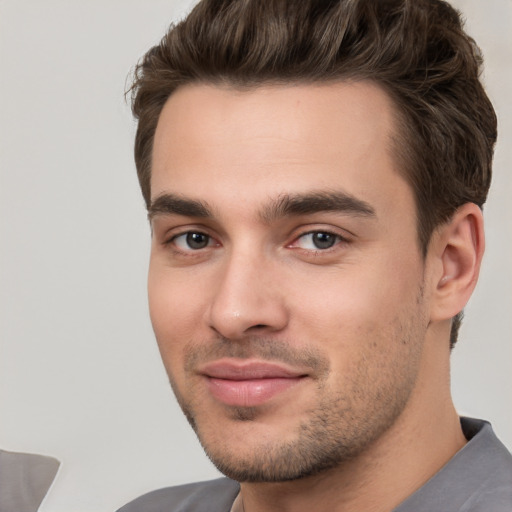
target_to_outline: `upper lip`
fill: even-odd
[[[229,380],[248,380],[261,379],[284,378],[296,378],[306,376],[305,372],[295,369],[290,368],[285,365],[278,363],[260,361],[234,360],[228,360],[224,359],[215,361],[205,364],[199,368],[199,373],[208,377]]]

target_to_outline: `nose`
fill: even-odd
[[[210,328],[223,337],[232,340],[239,339],[249,335],[274,333],[283,330],[288,324],[288,313],[284,298],[282,283],[279,277],[279,270],[273,262],[267,260],[262,256],[243,254],[232,254],[229,260],[225,262],[223,270],[218,277],[217,284],[209,310],[209,319]]]

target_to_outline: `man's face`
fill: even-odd
[[[279,481],[302,477],[337,465],[363,452],[394,423],[408,405],[420,371],[421,353],[428,322],[428,296],[424,289],[424,264],[417,242],[415,205],[411,189],[397,171],[392,153],[393,107],[387,95],[375,85],[363,82],[325,85],[269,86],[242,91],[205,85],[185,86],[170,97],[161,115],[155,137],[151,186],[153,238],[149,276],[150,313],[162,357],[178,400],[211,459],[225,474],[240,481]]]

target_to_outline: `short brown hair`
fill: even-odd
[[[132,109],[138,123],[135,145],[135,160],[140,184],[146,205],[150,204],[151,159],[154,135],[161,111],[169,96],[180,86],[192,83],[226,84],[243,88],[267,84],[308,83],[345,80],[370,80],[385,88],[397,107],[399,126],[394,148],[399,170],[413,189],[417,207],[419,243],[424,255],[434,229],[451,217],[458,207],[469,201],[483,207],[491,180],[492,157],[497,133],[495,113],[479,79],[482,61],[481,54],[475,43],[464,31],[459,13],[446,2],[439,0],[202,0],[183,21],[171,27],[160,43],[149,50],[136,67],[132,89]],[[461,318],[458,314],[452,323],[451,346],[455,343]]]

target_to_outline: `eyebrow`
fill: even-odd
[[[284,217],[305,215],[323,212],[339,212],[351,215],[366,217],[376,217],[375,209],[368,203],[342,191],[318,191],[316,192],[289,194],[282,194],[273,200],[260,211],[259,216],[263,222],[269,223]],[[149,220],[158,215],[176,215],[201,218],[214,218],[213,214],[207,203],[199,200],[186,198],[170,193],[164,193],[156,198],[150,205],[148,211]]]
[[[213,217],[211,210],[205,202],[181,197],[174,194],[166,193],[159,196],[153,201],[151,203],[148,209],[148,216],[149,220],[160,214],[167,215],[177,215],[190,217],[209,218]]]
[[[269,204],[260,214],[263,221],[269,223],[279,218],[312,214],[323,212],[338,212],[356,216],[369,217],[375,217],[376,213],[373,207],[368,203],[342,191],[319,191],[302,194],[287,194],[281,195],[274,201]]]

